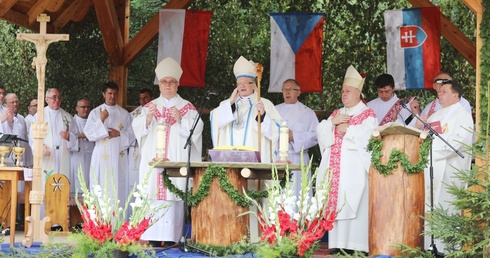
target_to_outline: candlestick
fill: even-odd
[[[158,123],[157,128],[157,141],[156,158],[159,159],[164,160],[166,155],[166,143],[167,125],[164,123]]]
[[[289,140],[289,128],[287,127],[287,123],[288,122],[284,121],[281,124],[280,130],[279,153],[279,162],[287,162],[288,158]]]

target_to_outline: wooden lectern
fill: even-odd
[[[237,216],[249,210],[248,207],[241,207],[235,204],[221,188],[217,178],[212,183],[210,189],[209,194],[206,198],[193,208],[191,212],[192,228],[191,240],[198,243],[222,246],[227,246],[239,241],[248,234],[249,216]],[[278,171],[280,178],[284,176],[286,168],[293,170],[297,170],[301,169],[299,165],[275,164],[228,162],[193,162],[191,165],[191,171],[194,185],[193,190],[196,191],[209,164],[213,163],[225,169],[228,178],[233,187],[241,193],[243,189],[247,190],[247,179],[271,179],[271,171],[274,164]],[[165,168],[169,177],[182,177],[187,175],[186,162],[161,162],[155,168]]]
[[[398,161],[398,168],[387,176],[382,175],[371,165],[369,176],[369,255],[379,255],[400,256],[400,248],[396,245],[403,244],[414,248],[419,247],[423,248],[423,236],[421,236],[423,229],[424,201],[424,176],[422,172],[410,175],[403,171],[401,164]],[[396,148],[408,156],[410,161],[413,165],[418,162],[420,145],[428,134],[411,127],[406,127],[398,123],[389,123],[376,129],[373,133],[373,137],[382,139],[383,143],[381,163],[386,165],[392,150]]]

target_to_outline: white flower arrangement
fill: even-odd
[[[83,232],[86,236],[86,240],[95,242],[100,246],[107,244],[113,249],[128,250],[130,246],[138,246],[141,235],[152,225],[165,215],[166,211],[155,217],[156,214],[163,209],[168,209],[169,204],[162,204],[154,205],[153,201],[157,196],[149,196],[147,185],[154,166],[152,166],[146,175],[142,183],[134,186],[124,203],[124,207],[120,207],[120,200],[117,199],[117,191],[114,184],[108,185],[108,182],[113,182],[107,177],[112,176],[112,173],[105,173],[104,184],[103,189],[97,181],[94,181],[91,192],[87,187],[81,168],[78,172],[78,178],[82,189],[83,203],[79,203],[78,198],[75,199],[78,207],[82,215],[83,223]],[[132,214],[127,222],[126,220],[126,211],[130,205],[132,209]],[[86,252],[92,252],[95,250],[90,250]],[[134,202],[130,201],[134,197]],[[106,252],[108,248],[102,250]],[[78,188],[76,194],[78,197]]]
[[[301,187],[298,197],[294,192],[294,185],[290,181],[290,172],[288,168],[285,173],[286,183],[284,189],[280,185],[277,169],[275,167],[272,172],[272,180],[268,185],[268,197],[265,204],[261,204],[247,196],[257,207],[259,213],[251,212],[247,212],[243,214],[251,213],[257,217],[259,221],[262,233],[261,240],[264,241],[258,249],[259,256],[264,257],[280,257],[280,255],[288,255],[311,256],[318,242],[327,230],[331,230],[338,211],[329,207],[331,180],[332,175],[327,171],[322,178],[317,178],[318,172],[317,168],[310,179],[308,175],[311,168],[311,160],[308,166],[301,164]],[[314,181],[319,179],[321,188],[317,188],[314,195],[310,196]]]

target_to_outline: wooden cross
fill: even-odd
[[[45,223],[50,218],[44,218],[40,219],[41,207],[44,197],[44,193],[42,189],[43,180],[42,175],[43,141],[47,134],[47,124],[44,120],[44,105],[38,105],[37,122],[32,123],[34,143],[34,160],[32,188],[29,199],[32,205],[31,211],[31,215],[25,219],[28,223],[28,231],[23,242],[24,246],[31,247],[33,240],[47,242],[48,238],[44,230]],[[17,34],[17,39],[29,41],[35,44],[37,53],[37,57],[34,57],[32,65],[36,68],[36,75],[38,82],[38,103],[43,103],[45,87],[45,70],[47,62],[46,53],[49,45],[54,42],[69,40],[69,34],[46,34],[47,23],[51,18],[45,14],[41,14],[36,18],[40,25],[40,34],[31,34],[21,33]]]

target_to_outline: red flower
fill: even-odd
[[[120,244],[121,246],[135,242],[139,241],[142,234],[145,232],[149,225],[149,220],[150,219],[146,218],[136,227],[132,226],[130,226],[128,222],[125,222],[122,226],[116,233],[116,242]]]

